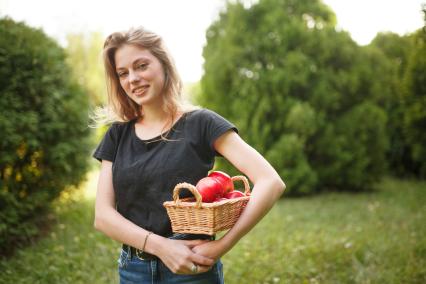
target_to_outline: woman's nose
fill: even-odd
[[[140,77],[138,73],[134,71],[129,71],[129,79],[130,83],[136,82],[140,81]]]

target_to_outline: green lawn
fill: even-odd
[[[253,231],[248,234],[230,253],[223,257],[226,283],[426,283],[426,183],[386,179],[377,186],[377,192],[359,194],[331,193],[313,197],[281,200]],[[58,202],[56,207],[57,223],[51,233],[31,247],[18,251],[14,257],[6,261],[0,261],[0,283],[117,283],[116,273],[119,244],[108,239],[93,229],[93,191],[88,191],[79,202]],[[94,184],[90,182],[87,187],[93,188]]]

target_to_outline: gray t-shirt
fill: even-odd
[[[172,192],[176,183],[187,182],[195,185],[199,180],[207,175],[209,170],[213,168],[215,156],[221,156],[214,149],[213,144],[216,139],[229,130],[238,131],[234,125],[213,111],[206,109],[201,109],[186,113],[176,122],[166,138],[173,141],[158,140],[160,136],[147,140],[142,140],[137,137],[135,131],[135,120],[123,123],[113,123],[92,156],[99,160],[107,160],[113,162],[113,183],[117,209],[119,213],[129,220],[145,229],[166,237],[172,234],[171,225],[166,210],[163,206],[163,202],[172,200]],[[186,197],[191,195],[189,191],[183,190],[181,197]]]

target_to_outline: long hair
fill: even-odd
[[[99,109],[95,115],[95,121],[103,123],[107,123],[115,121],[124,121],[124,122],[143,117],[143,106],[139,105],[129,98],[120,84],[119,78],[116,72],[115,58],[115,54],[118,49],[124,45],[135,45],[147,50],[160,61],[164,72],[164,85],[162,90],[163,110],[171,115],[171,123],[179,110],[185,112],[198,108],[185,101],[182,97],[182,89],[183,85],[174,63],[174,61],[160,36],[142,27],[138,28],[132,28],[125,32],[117,32],[113,33],[106,38],[103,49],[103,59],[107,84],[108,98],[108,104],[106,107]]]

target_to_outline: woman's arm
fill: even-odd
[[[95,228],[113,239],[139,249],[142,249],[143,243],[145,238],[149,232],[140,227],[123,217],[115,208],[115,197],[112,180],[112,162],[103,160],[100,172],[96,197],[95,208],[95,220],[94,224]],[[148,239],[145,248],[146,252],[156,255],[175,273],[190,274],[191,272],[192,263],[200,265],[199,273],[209,270],[209,266],[214,264],[214,260],[192,252],[191,248],[198,244],[206,242],[197,240],[193,241],[171,240],[155,234],[151,234]]]
[[[223,255],[228,251],[246,234],[251,230],[272,207],[285,190],[285,185],[281,178],[271,165],[253,148],[240,138],[240,136],[233,131],[228,131],[217,139],[214,144],[215,149],[236,167],[236,168],[250,179],[254,185],[250,199],[245,209],[236,223],[221,239],[208,243],[196,246],[193,251],[212,258],[216,259]]]

